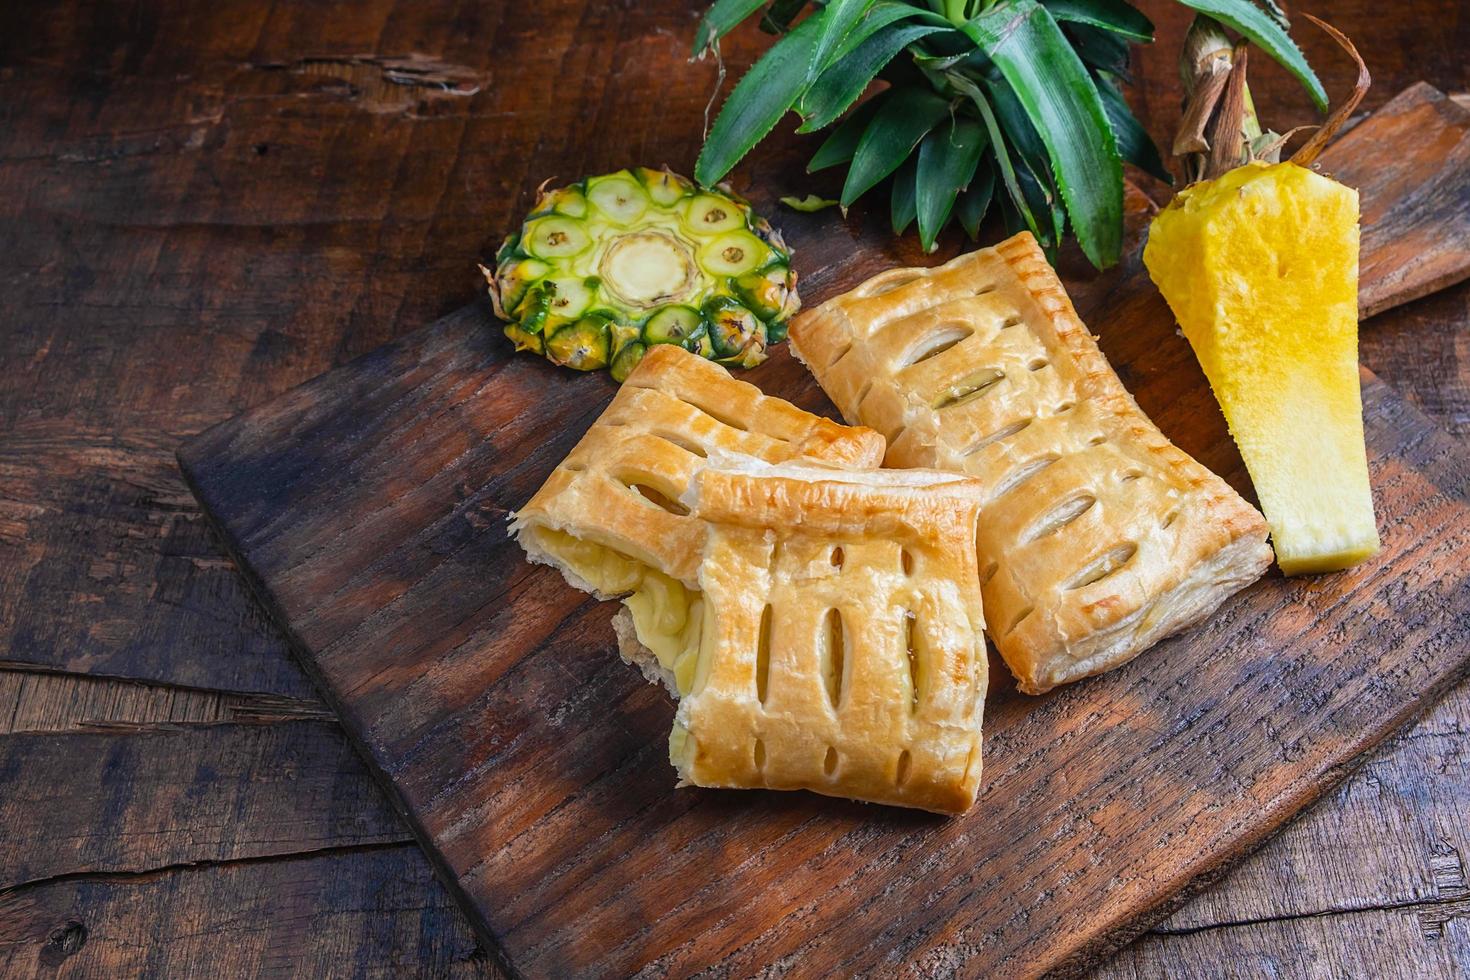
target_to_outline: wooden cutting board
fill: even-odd
[[[1354,760],[1470,667],[1470,470],[1426,419],[1365,371],[1367,441],[1384,545],[1381,556],[1348,573],[1287,581],[1274,572],[1226,604],[1203,628],[1160,645],[1121,670],[1035,699],[1016,693],[1002,664],[992,662],[983,795],[967,817],[951,819],[794,793],[676,790],[665,750],[674,705],[615,656],[609,605],[569,589],[552,569],[528,565],[506,535],[508,512],[525,502],[613,395],[606,376],[567,373],[529,356],[512,357],[485,304],[473,305],[201,435],[180,451],[181,466],[252,587],[282,627],[449,885],[513,972],[529,976],[828,974],[1018,975],[1085,966],[1161,916],[1189,885],[1220,871],[1341,777]],[[1468,148],[1465,113],[1425,86],[1406,93],[1334,146],[1326,166],[1364,190],[1364,305],[1377,310],[1465,275],[1466,210],[1440,210],[1445,194],[1466,201],[1467,168],[1443,160]],[[1139,271],[1136,251],[1118,275],[1073,283],[1080,308],[1128,387],[1171,439],[1246,490],[1243,470],[1203,378],[1163,303]],[[903,257],[885,236],[851,232],[836,216],[781,213],[812,303]],[[783,349],[745,378],[813,410],[832,411],[816,385]],[[1433,139],[1385,144],[1381,136],[1411,122],[1434,122]],[[1148,213],[1133,210],[1134,243]],[[1425,240],[1461,251],[1418,250]]]

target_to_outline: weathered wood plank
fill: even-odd
[[[1130,946],[1093,975],[1097,980],[1151,980],[1158,977],[1210,977],[1225,980],[1254,980],[1261,977],[1287,977],[1308,980],[1372,977],[1376,980],[1456,980],[1470,974],[1470,902],[1447,902],[1384,910],[1375,909],[1226,926],[1176,935],[1151,935]]]
[[[324,856],[237,862],[142,875],[85,875],[0,893],[0,975],[22,977],[60,975],[80,977],[421,977],[500,978],[415,846],[401,845],[347,850]]]
[[[596,410],[598,378],[544,379],[548,367],[524,358],[504,361],[471,320],[458,315],[206,435],[184,452],[185,467],[233,549],[412,815],[417,830],[513,960],[531,972],[750,970],[791,956],[838,971],[906,961],[926,968],[1011,969],[1083,964],[1195,876],[1255,842],[1320,792],[1424,696],[1462,673],[1470,611],[1458,555],[1470,546],[1466,466],[1434,426],[1375,382],[1366,391],[1369,446],[1388,547],[1376,562],[1332,579],[1263,583],[1202,629],[1113,675],[1036,702],[1002,688],[988,707],[989,785],[974,820],[921,828],[905,815],[848,812],[827,802],[671,792],[659,759],[668,706],[607,656],[606,611],[519,564],[501,536],[505,513],[525,497]],[[1103,297],[1103,345],[1139,399],[1171,437],[1225,473],[1239,465],[1190,352],[1152,291],[1124,287]],[[750,375],[770,391],[810,398],[810,384],[783,353]],[[366,578],[354,554],[366,541],[381,556]],[[761,855],[713,866],[711,854]],[[1079,771],[1078,752],[1109,760]],[[544,435],[553,416],[571,428]]]
[[[1292,917],[1462,899],[1470,895],[1470,748],[1470,706],[1461,687],[1459,696],[1448,697],[1374,755],[1335,792],[1293,822],[1263,848],[1236,867],[1224,881],[1202,892],[1157,928],[1174,933],[1235,922]]]
[[[123,871],[136,872],[202,861],[220,861],[406,840],[406,831],[335,724],[320,720],[251,724],[209,724],[61,734],[13,734],[0,737],[0,825],[0,889],[62,875]]]
[[[695,10],[648,4],[613,23],[550,4],[531,26],[490,5],[463,7],[439,3],[293,6],[171,0],[126,14],[104,4],[0,4],[0,314],[7,340],[0,351],[0,444],[16,418],[61,417],[105,433],[125,425],[194,431],[466,302],[479,287],[463,256],[487,251],[538,177],[622,164],[631,147],[647,161],[689,166],[688,131],[695,133],[714,67],[681,64]],[[113,535],[99,530],[118,501],[101,468],[84,480],[55,486],[61,505],[0,493],[0,655],[33,653],[9,641],[16,627],[61,630],[59,617],[84,617],[67,595],[90,595],[84,573]],[[1373,106],[1419,78],[1463,87],[1470,25],[1453,2],[1389,5],[1353,1],[1334,4],[1329,17],[1356,38],[1372,37]],[[46,648],[51,665],[93,670],[100,652],[118,674],[219,686],[241,683],[239,650],[182,646],[170,615],[199,626],[193,612],[150,607],[141,587],[114,602],[115,618],[155,621],[154,644],[127,647],[131,663],[97,640]],[[326,78],[366,51],[390,59],[407,51],[430,52],[446,65],[472,68],[525,94],[509,107],[422,89],[423,101],[385,106],[368,73]],[[1427,312],[1395,334],[1393,363],[1363,354],[1369,365],[1396,385],[1413,384],[1426,412],[1445,402],[1439,380],[1466,354],[1463,306],[1440,320]],[[1178,109],[1173,47],[1191,15],[1180,5],[1154,0],[1143,4],[1158,25],[1160,41],[1136,60],[1133,100],[1155,137],[1166,138]],[[16,613],[5,528],[39,506],[49,511],[31,533],[48,541],[53,591],[29,595]],[[192,609],[235,624],[241,651],[261,642],[247,619],[255,610],[222,568],[216,584],[192,589]],[[1295,83],[1268,66],[1251,74],[1257,101],[1277,130],[1313,118]],[[1302,24],[1299,35],[1332,92],[1346,91],[1352,71],[1327,41]],[[114,544],[120,564],[147,567],[158,544],[125,529]],[[764,36],[739,32],[724,47],[732,78],[739,75]],[[568,74],[594,83],[562,114]],[[596,73],[614,64],[627,81],[598,85]],[[1382,951],[1386,938],[1357,932],[1363,950]],[[833,191],[830,173],[792,190]],[[246,677],[244,690],[272,690],[271,684]],[[302,59],[329,59],[321,76]],[[620,46],[619,59],[605,56],[610,38]]]
[[[1375,318],[1370,329],[1363,330],[1360,340],[1360,359],[1447,431],[1458,436],[1470,450],[1470,286],[1461,285]]]
[[[309,700],[153,685],[80,675],[0,669],[0,735],[21,732],[64,732],[101,727],[120,728],[246,720],[329,719],[333,717],[324,704],[314,698]]]
[[[1427,295],[1470,276],[1470,183],[1462,177],[1470,165],[1470,111],[1423,82],[1403,92],[1362,122],[1355,141],[1340,140],[1321,155],[1319,167],[1360,192],[1363,226],[1360,309],[1365,318],[1406,301]],[[1366,141],[1401,152],[1376,154],[1369,158],[1352,150]],[[1432,162],[1427,169],[1422,154]]]
[[[16,412],[0,430],[0,665],[23,665],[129,678],[166,679],[173,684],[314,698],[310,683],[289,657],[278,633],[252,604],[193,503],[171,457],[178,430],[158,427],[120,432],[83,425],[72,417],[26,418]],[[8,413],[0,400],[0,418]]]

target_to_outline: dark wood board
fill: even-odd
[[[0,828],[25,828],[25,832],[0,834],[0,894],[52,878],[87,873],[136,873],[168,865],[278,857],[309,851],[404,842],[409,836],[336,725],[326,719],[266,723],[178,724],[171,726],[92,726],[80,732],[14,734],[0,741]]]
[[[446,877],[515,968],[530,975],[720,969],[742,974],[772,963],[802,974],[908,964],[923,972],[1022,973],[1072,965],[1124,938],[1194,878],[1237,856],[1328,786],[1349,762],[1465,669],[1469,601],[1463,569],[1470,550],[1469,471],[1429,423],[1370,376],[1365,395],[1385,554],[1352,573],[1291,583],[1269,576],[1194,634],[1166,643],[1123,670],[1038,700],[1015,694],[999,673],[987,714],[987,788],[972,815],[956,822],[793,795],[675,792],[663,752],[672,706],[611,655],[610,608],[567,590],[552,571],[528,567],[504,537],[506,513],[525,499],[601,408],[612,390],[602,377],[570,377],[529,358],[510,359],[484,308],[474,306],[194,440],[181,455],[187,475],[253,584],[338,709]],[[1239,481],[1239,463],[1191,357],[1162,304],[1135,276],[1078,290],[1089,320],[1140,402],[1184,448]],[[874,245],[831,238],[801,242],[817,299],[886,261]],[[783,352],[748,377],[811,408],[825,405],[814,384]]]
[[[412,843],[298,854],[253,862],[202,863],[141,873],[99,873],[53,878],[26,889],[0,894],[0,975],[7,978],[350,977],[395,978],[427,975],[426,964],[433,964],[435,978],[496,978],[496,971],[447,895],[438,887]]]
[[[1354,139],[1337,142],[1319,157],[1319,168],[1360,191],[1365,229],[1362,247],[1360,308],[1364,317],[1443,288],[1470,276],[1470,183],[1464,176],[1470,165],[1470,111],[1426,83],[1419,83],[1396,97],[1359,125]],[[1382,149],[1374,154],[1355,153],[1355,148],[1370,144]],[[1385,150],[1412,147],[1414,152],[1392,153]]]
[[[509,4],[439,0],[262,4],[252,0],[163,0],[143,6],[45,0],[0,5],[0,332],[0,653],[10,674],[0,674],[0,729],[107,722],[109,731],[86,750],[121,758],[91,790],[126,802],[106,819],[147,834],[171,800],[166,770],[194,782],[195,752],[129,752],[125,742],[153,739],[143,724],[195,724],[206,688],[316,696],[276,627],[252,598],[182,480],[173,453],[183,439],[468,303],[482,286],[467,256],[485,255],[544,175],[594,172],[635,160],[690,167],[716,66],[685,61],[699,5],[675,1],[595,10],[586,0],[553,0],[528,19]],[[1470,730],[1470,685],[1465,684],[1372,755],[1376,758],[1168,923],[1095,974],[1100,979],[1198,975],[1227,960],[1245,975],[1312,957],[1317,973],[1361,975],[1369,963],[1400,963],[1382,975],[1428,976],[1447,949],[1470,952],[1470,908],[1454,905],[1456,850],[1470,859],[1470,778],[1463,733]],[[27,941],[54,952],[46,936],[75,919],[94,937],[59,973],[127,977],[141,945],[180,945],[171,972],[204,976],[263,943],[280,943],[285,976],[302,940],[339,953],[326,973],[443,975],[453,943],[432,941],[419,908],[447,899],[415,846],[412,860],[424,891],[396,906],[373,901],[399,869],[315,853],[270,880],[282,901],[256,904],[250,922],[238,922],[238,892],[192,863],[237,857],[227,834],[167,835],[167,846],[135,852],[174,888],[174,902],[131,901],[129,885],[82,891]],[[1362,361],[1444,428],[1470,438],[1470,289],[1464,284],[1374,318],[1363,334]],[[1372,109],[1421,77],[1455,93],[1470,86],[1470,25],[1461,0],[1334,0],[1323,13],[1355,39],[1371,38]],[[1141,0],[1159,39],[1134,51],[1128,100],[1164,146],[1178,117],[1177,46],[1193,13],[1173,0]],[[799,164],[824,135],[794,136],[789,118],[739,170],[740,180],[835,196],[842,174],[802,175]],[[46,797],[50,764],[26,767],[23,779],[41,788],[4,828],[13,855],[55,847],[48,829],[73,796]],[[1251,88],[1265,120],[1279,131],[1316,118],[1296,80],[1261,59],[1252,64]],[[1294,33],[1333,95],[1349,89],[1355,69],[1326,36],[1299,22]],[[254,840],[316,849],[284,793],[281,809],[249,811]],[[200,786],[199,807],[232,798],[263,762],[242,754]],[[362,797],[315,796],[312,822],[350,840]],[[110,823],[81,826],[71,874],[108,869]],[[726,38],[727,88],[771,41],[751,24]],[[438,62],[419,85],[373,85],[412,51]],[[314,865],[330,866],[338,885],[293,900]],[[1459,909],[1458,922],[1422,933],[1416,916]],[[0,976],[51,973],[7,955]],[[438,916],[439,926],[467,935],[461,916]],[[300,737],[342,741],[325,725]],[[159,775],[147,788],[133,774],[143,765]],[[451,80],[474,72],[478,95]]]

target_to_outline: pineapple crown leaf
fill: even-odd
[[[1123,164],[1127,162],[1167,182],[1170,176],[1156,148],[1128,107],[1117,85],[1126,78],[1131,43],[1153,40],[1153,23],[1125,0],[771,0],[718,0],[707,9],[696,30],[694,56],[718,52],[720,38],[765,7],[760,27],[781,37],[733,88],[707,132],[694,178],[708,187],[723,178],[772,130],[788,110],[800,115],[799,133],[835,127],[808,164],[809,171],[847,164],[841,200],[845,207],[887,178],[892,184],[892,220],[896,234],[918,220],[922,246],[932,250],[943,227],[955,219],[973,236],[990,205],[998,204],[1009,225],[1030,229],[1051,253],[1069,225],[1089,259],[1101,268],[1116,261],[1121,248]],[[1320,107],[1326,104],[1321,84],[1290,37],[1284,11],[1272,0],[1179,0],[1182,4],[1224,25],[1266,52],[1300,80]],[[1178,145],[1194,153],[1208,149],[1204,128],[1229,82],[1228,64],[1217,80],[1192,139]],[[863,94],[879,78],[889,83],[887,91],[864,101]],[[1252,142],[1262,135],[1248,126],[1243,137]]]

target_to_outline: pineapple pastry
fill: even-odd
[[[670,741],[670,757],[684,785],[733,788],[808,789],[822,794],[952,813],[964,812],[975,800],[981,769],[981,720],[987,677],[977,559],[972,546],[984,487],[958,474],[923,470],[846,471],[800,460],[774,466],[754,459],[712,455],[684,500],[708,526],[697,582],[705,597],[696,662],[678,709]]]
[[[990,636],[1025,692],[1036,693],[1122,664],[1159,640],[1205,618],[1227,597],[1258,578],[1272,560],[1264,518],[1224,482],[1170,443],[1138,408],[1102,355],[1033,238],[1025,232],[994,247],[966,254],[936,269],[891,269],[793,321],[791,345],[848,421],[877,428],[888,440],[886,466],[935,468],[967,473],[984,483],[984,500],[975,541]]]
[[[716,451],[734,452],[774,463],[804,456],[836,466],[877,467],[883,455],[883,439],[872,430],[846,427],[808,413],[732,378],[722,367],[672,345],[655,345],[634,369],[603,414],[513,520],[510,530],[531,560],[557,567],[571,585],[605,598],[624,596],[630,616],[624,627],[649,654],[638,663],[651,678],[664,682],[676,696],[686,686],[694,664],[690,643],[698,634],[701,605],[696,587],[706,528],[678,500],[707,456]]]

